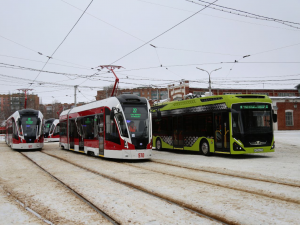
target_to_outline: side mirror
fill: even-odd
[[[159,111],[157,111],[157,118],[160,119],[161,119],[161,112]]]
[[[110,119],[113,120],[115,115],[114,111],[115,107],[114,106],[110,112]]]
[[[273,114],[273,122],[276,123],[277,121],[277,114]]]
[[[18,119],[18,123],[20,127],[21,125],[21,119]]]

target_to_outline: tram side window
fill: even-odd
[[[65,120],[64,122],[60,122],[60,136],[67,136],[67,124]]]
[[[54,135],[59,135],[60,131],[60,124],[57,124],[54,132]]]
[[[69,137],[72,138],[78,138],[78,134],[76,125],[75,120],[76,119],[70,119],[69,122],[70,123],[69,126]]]
[[[50,129],[50,132],[48,133],[52,134],[55,126],[53,123]]]
[[[106,108],[105,111],[105,140],[107,140],[116,143],[120,145],[121,144],[120,139],[115,121],[110,119],[110,110]]]
[[[13,131],[13,138],[18,139],[18,132],[17,127],[15,122],[14,120],[12,125]]]
[[[121,129],[121,135],[124,137],[128,137],[128,131],[127,133],[126,123],[123,116],[121,112],[120,113],[116,113],[116,117],[118,122]]]
[[[83,119],[82,128],[83,126],[84,138],[87,139],[94,139],[95,135],[94,134],[95,130],[94,125],[95,116],[86,116],[88,117],[84,117]]]

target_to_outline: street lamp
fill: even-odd
[[[211,96],[212,95],[211,92],[211,81],[210,77],[211,73],[218,70],[222,68],[223,67],[214,70],[209,73],[209,72],[203,69],[196,67],[197,69],[207,72],[209,76],[209,95]]]

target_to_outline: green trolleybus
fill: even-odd
[[[199,151],[207,156],[213,153],[234,154],[257,153],[274,152],[275,146],[273,127],[273,122],[277,122],[277,115],[273,113],[271,100],[268,96],[262,95],[220,95],[214,96],[195,98],[179,101],[174,101],[161,104],[152,107],[153,129],[153,147],[159,150],[163,148],[168,149]]]

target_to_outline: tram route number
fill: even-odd
[[[144,158],[144,153],[138,153],[138,158]]]

